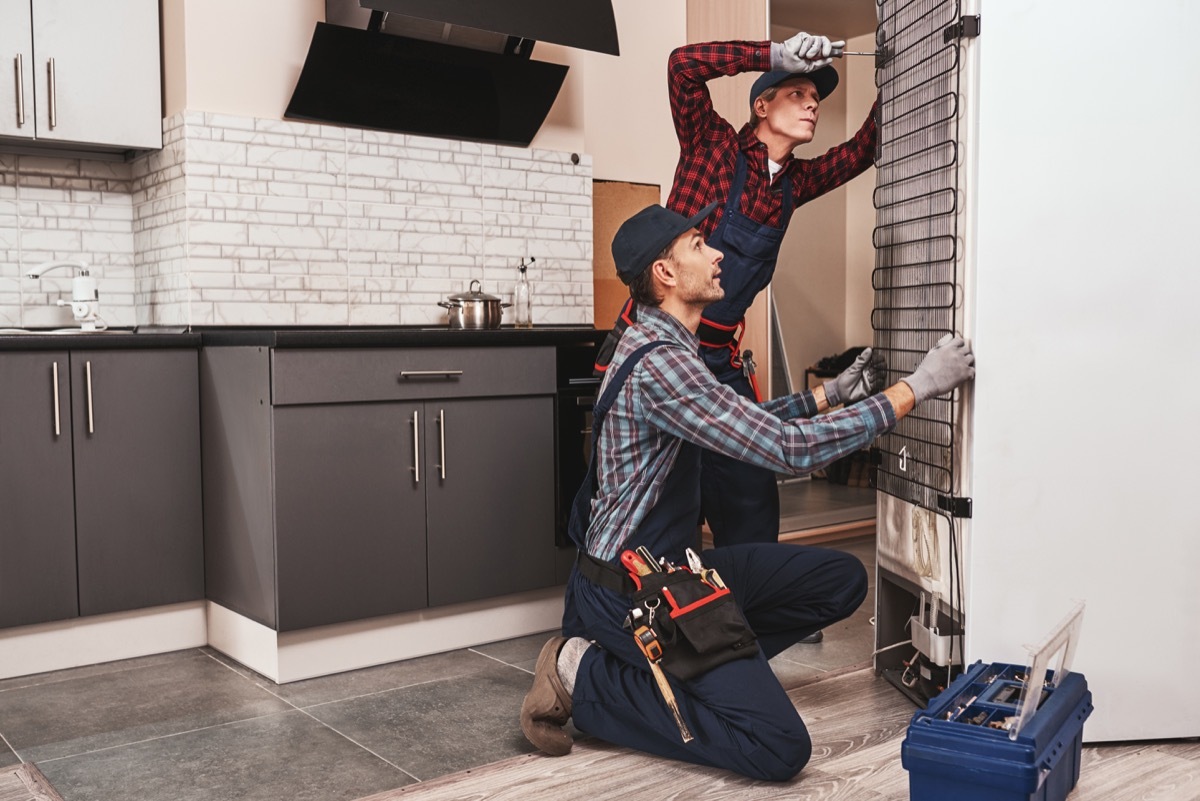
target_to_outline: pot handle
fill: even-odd
[[[463,307],[461,303],[452,303],[445,301],[438,301],[437,305],[443,308],[450,309],[458,309]]]
[[[473,293],[482,291],[482,287],[480,279],[472,279],[469,285],[469,291]]]
[[[501,308],[507,308],[512,306],[514,304],[510,303],[502,303],[500,304]]]

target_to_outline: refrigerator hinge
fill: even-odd
[[[938,509],[953,517],[960,518],[972,518],[972,499],[968,497],[957,497],[938,494],[936,498]]]
[[[973,38],[980,35],[981,15],[965,15],[956,22],[946,27],[943,32],[944,38],[944,43],[948,44],[955,40],[965,38]]]

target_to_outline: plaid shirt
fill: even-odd
[[[773,185],[767,167],[767,146],[758,140],[749,122],[738,131],[714,110],[706,82],[719,76],[770,70],[770,42],[731,41],[686,45],[673,51],[668,62],[668,88],[675,127],[680,144],[680,155],[667,207],[689,218],[712,201],[725,202],[731,188],[739,149],[747,160],[747,177],[740,211],[752,221],[779,227],[783,193],[777,192],[779,177],[786,173],[792,180],[795,206],[801,205],[851,180],[871,165],[876,142],[875,106],[854,138],[814,159],[800,159],[787,155]],[[723,205],[698,226],[706,237],[712,234],[724,212]],[[751,115],[747,104],[746,117]]]
[[[817,417],[817,405],[811,392],[798,393],[757,404],[718,382],[698,355],[699,340],[674,317],[657,308],[641,306],[637,323],[624,331],[612,362],[619,366],[636,348],[659,339],[670,343],[648,352],[632,371],[602,425],[596,457],[598,490],[591,503],[591,520],[586,539],[589,554],[608,561],[618,556],[657,501],[684,441],[778,472],[805,475],[861,448],[896,425],[894,411],[887,398],[878,394],[850,407]],[[608,370],[604,386],[618,371]]]

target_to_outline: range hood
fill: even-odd
[[[530,59],[535,36],[561,44],[618,53],[610,0],[573,0],[567,3],[544,0],[430,0],[327,0],[327,22],[317,24],[303,69],[284,117],[288,118],[439,137],[528,146],[548,114],[569,67]]]

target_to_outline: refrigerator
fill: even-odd
[[[1158,0],[1135,3],[1013,0],[879,0],[876,72],[881,99],[876,191],[874,344],[888,359],[891,382],[913,371],[927,349],[948,332],[970,340],[978,361],[974,384],[923,406],[877,443],[877,670],[920,704],[959,667],[976,661],[1027,664],[1029,650],[1080,602],[1085,608],[1071,667],[1086,676],[1096,707],[1084,730],[1085,742],[1200,737],[1200,686],[1190,674],[1200,659],[1200,445],[1200,354],[1191,323],[1200,302],[1200,260],[1194,247],[1200,177],[1197,154],[1200,4]]]

